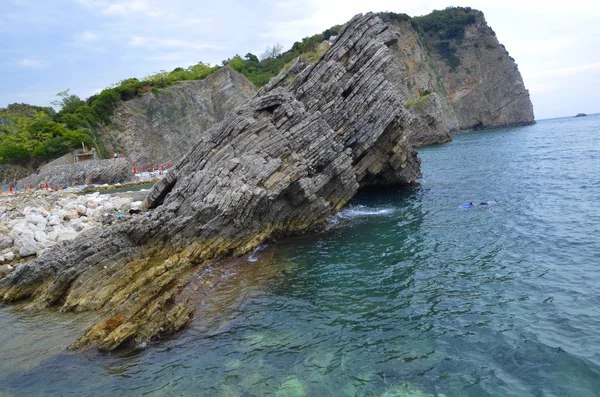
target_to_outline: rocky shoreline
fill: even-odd
[[[19,265],[40,255],[49,248],[58,243],[74,239],[82,232],[131,217],[130,210],[134,213],[138,212],[141,201],[134,201],[129,197],[122,197],[122,195],[102,195],[98,192],[85,195],[78,195],[63,191],[39,190],[2,198],[0,202],[0,265],[0,279]]]
[[[99,311],[103,317],[70,345],[71,349],[97,349],[108,351],[121,347],[142,344],[180,329],[193,318],[199,303],[194,299],[195,281],[207,269],[250,252],[263,243],[321,228],[361,189],[411,185],[420,175],[420,161],[412,145],[433,143],[423,135],[435,135],[435,140],[448,141],[448,128],[443,120],[443,105],[438,95],[422,95],[409,107],[401,88],[406,83],[397,63],[397,44],[404,36],[374,14],[356,15],[343,27],[333,45],[313,63],[299,72],[267,87],[192,142],[186,141],[189,151],[164,178],[154,185],[141,207],[150,212],[126,218],[111,227],[87,228],[89,222],[104,223],[104,214],[126,209],[134,203],[99,201],[99,194],[64,200],[53,199],[59,208],[38,205],[16,211],[9,234],[23,236],[18,244],[35,243],[38,230],[55,238],[50,248],[43,248],[40,257],[25,263],[0,280],[0,302],[30,301],[27,307],[38,308],[54,306],[63,311]],[[59,230],[76,231],[75,224],[81,233],[72,240],[58,241]],[[60,222],[49,230],[50,219]],[[50,240],[39,233],[40,241]]]

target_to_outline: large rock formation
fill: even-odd
[[[444,126],[426,131],[415,131],[415,134],[410,136],[410,142],[416,146],[433,143],[441,143],[451,140],[450,133],[459,131],[460,127],[453,107],[447,94],[442,80],[433,64],[428,47],[409,22],[400,22],[392,20],[387,21],[390,28],[399,38],[390,48],[394,66],[389,70],[396,87],[406,100],[405,106],[416,116],[422,117],[428,115],[434,118],[436,124],[441,121]],[[423,97],[428,97],[427,100],[422,100]]]
[[[390,79],[393,60],[390,48],[399,38],[378,16],[369,14],[356,16],[343,28],[334,44],[312,65],[301,71],[285,88],[262,93],[233,112],[196,142],[186,156],[149,194],[146,205],[152,212],[115,227],[104,227],[81,235],[73,241],[60,243],[35,260],[19,267],[0,282],[0,298],[5,302],[30,298],[34,307],[58,305],[64,310],[100,310],[105,316],[73,344],[71,348],[90,348],[113,349],[127,341],[148,339],[158,334],[178,329],[186,323],[194,308],[185,291],[193,290],[194,274],[221,257],[246,253],[265,240],[291,233],[310,231],[323,225],[327,217],[335,213],[363,186],[412,183],[419,175],[419,160],[406,141],[409,131],[423,128],[424,119],[412,116],[404,107],[405,100]]]
[[[456,57],[460,60],[460,66],[453,68],[435,51],[431,52],[434,63],[443,80],[445,88],[458,120],[461,130],[479,129],[526,125],[535,123],[530,97],[514,59],[510,57],[504,46],[500,44],[494,32],[487,24],[481,11],[470,10],[476,17],[476,22],[466,27],[464,37],[461,43],[457,43]],[[431,44],[435,45],[435,38]]]
[[[447,39],[447,27],[442,22],[437,29],[419,33],[408,16],[400,20],[388,14],[381,15],[395,39],[389,45],[392,62],[386,71],[388,78],[405,100],[404,105],[418,122],[419,128],[408,131],[408,141],[413,147],[450,141],[452,133],[466,130],[516,126],[535,123],[531,101],[515,62],[499,42],[480,11],[467,8],[450,8],[443,11],[436,11],[437,15],[445,14],[446,20],[459,13],[464,17],[471,16],[467,25],[461,27],[461,39]],[[309,62],[297,60],[266,86],[262,91],[284,90]],[[445,50],[445,56],[441,53],[440,49]],[[451,57],[454,62],[448,62]]]
[[[409,21],[400,22],[392,20],[388,21],[393,31],[402,38],[391,50],[395,60],[396,73],[399,89],[408,101],[415,101],[425,93],[430,92],[438,94],[445,124],[451,132],[466,130],[526,125],[535,123],[532,104],[515,61],[510,56],[486,22],[482,12],[468,8],[460,9],[450,9],[440,12],[450,15],[458,11],[470,17],[472,22],[464,26],[464,36],[459,39],[448,39],[447,28],[422,34],[418,34]]]
[[[176,162],[189,150],[190,142],[195,142],[211,127],[224,119],[226,115],[253,96],[256,90],[253,84],[242,75],[226,66],[202,80],[184,81],[175,83],[170,87],[159,90],[155,95],[151,92],[123,103],[116,109],[110,126],[104,128],[102,135],[109,152],[125,153],[130,162],[139,166],[147,166],[158,163]]]

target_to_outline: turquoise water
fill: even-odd
[[[146,183],[142,184],[123,187],[103,190],[100,191],[100,194],[109,194],[125,192],[129,192],[145,190],[150,190],[153,186],[155,182],[150,182],[152,183]]]
[[[127,355],[69,354],[62,350],[90,320],[50,313],[34,317],[5,307],[0,309],[0,395],[69,395],[338,396],[600,396],[600,116],[542,121],[533,126],[457,135],[452,143],[419,149],[424,175],[418,188],[362,194],[336,218],[337,226],[324,234],[295,239],[275,247],[279,265],[285,270],[267,283],[241,283],[233,288],[238,295],[209,316],[198,320],[176,337]],[[462,209],[462,203],[489,201],[496,198],[498,204]]]

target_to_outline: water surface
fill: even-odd
[[[423,177],[417,188],[359,195],[336,219],[338,225],[324,234],[299,238],[276,246],[278,276],[265,283],[245,283],[242,276],[225,290],[237,296],[210,313],[210,320],[198,319],[181,335],[127,355],[69,354],[63,350],[86,325],[86,318],[52,313],[34,316],[5,307],[0,309],[0,390],[7,395],[82,395],[329,396],[600,396],[600,137],[600,116],[589,117],[547,120],[528,127],[461,134],[452,143],[420,149]],[[462,204],[493,201],[497,204],[462,208]],[[261,266],[259,260],[246,266]]]

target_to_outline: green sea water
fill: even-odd
[[[64,348],[94,320],[88,315],[20,312],[11,306],[0,308],[0,395],[87,395],[296,396],[600,396],[600,115],[591,117],[545,120],[533,126],[456,135],[452,143],[419,149],[423,174],[418,187],[380,192],[363,192],[333,220],[327,233],[293,239],[273,246],[281,272],[267,283],[240,283],[223,292],[237,295],[211,314],[193,321],[189,328],[171,339],[160,341],[128,354],[68,353]],[[466,202],[491,202],[495,204],[463,208]],[[244,266],[266,266],[257,261]],[[224,272],[220,277],[225,280],[232,276]]]

